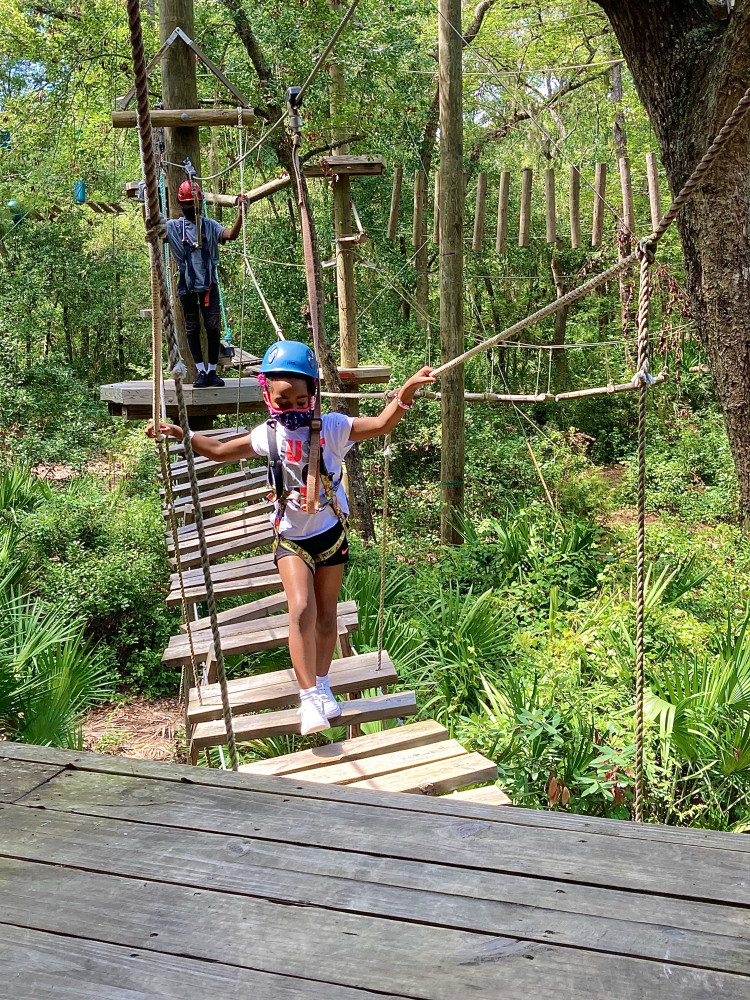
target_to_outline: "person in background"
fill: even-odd
[[[228,229],[215,220],[202,216],[200,220],[202,246],[198,246],[193,182],[187,179],[180,186],[177,197],[184,217],[167,221],[167,238],[171,252],[179,266],[178,293],[184,317],[189,347],[198,371],[193,388],[223,387],[225,383],[216,372],[220,349],[221,329],[220,303],[217,274],[218,270],[219,244],[237,239],[241,231],[242,215],[240,210],[233,226]],[[208,359],[204,360],[201,347],[200,322],[202,313],[208,344]],[[195,190],[199,204],[203,204],[204,194],[196,183]],[[241,206],[245,200],[241,194],[236,203]]]

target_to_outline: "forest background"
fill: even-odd
[[[97,393],[101,383],[150,377],[150,324],[139,317],[151,301],[140,207],[123,196],[124,184],[141,176],[135,134],[110,127],[114,101],[133,83],[124,6],[115,0],[38,4],[0,0],[0,698],[0,733],[32,742],[81,745],[81,712],[96,701],[173,693],[179,679],[161,667],[161,652],[180,622],[163,604],[169,576],[153,450],[141,428],[109,416]],[[389,571],[385,639],[405,687],[416,688],[422,713],[443,722],[464,744],[498,760],[501,786],[516,804],[627,818],[632,806],[636,394],[519,407],[486,404],[467,407],[464,545],[450,549],[439,546],[441,434],[439,404],[421,401],[396,430],[391,470]],[[583,277],[616,261],[622,242],[616,156],[627,152],[633,170],[637,235],[651,232],[644,154],[658,147],[605,14],[585,1],[484,3],[465,6],[465,24],[481,13],[479,33],[464,49],[464,148],[466,173],[465,331],[467,347],[536,309]],[[671,379],[649,395],[647,593],[647,815],[659,821],[743,830],[750,814],[750,544],[737,526],[738,490],[727,438],[685,295],[682,250],[674,231],[660,245],[652,321],[652,370],[669,367]],[[357,249],[356,280],[360,363],[392,365],[393,384],[439,355],[436,246],[428,245],[430,324],[420,323],[411,221],[412,177],[422,167],[429,173],[428,230],[440,147],[431,112],[436,90],[437,9],[430,0],[363,5],[335,51],[347,88],[332,122],[328,78],[320,76],[305,101],[305,150],[328,146],[332,129],[351,138],[351,152],[384,156],[384,177],[356,180],[353,197],[369,241]],[[629,381],[634,368],[633,275],[572,307],[561,326],[552,319],[525,333],[525,343],[482,354],[465,368],[467,391],[553,392]],[[248,17],[279,93],[304,79],[339,19],[325,0],[204,0],[196,4],[196,41],[253,103],[267,99],[236,29],[239,12]],[[308,339],[301,243],[284,194],[249,209],[246,234],[249,259],[287,337]],[[261,355],[274,336],[235,244],[222,249],[221,279],[234,341]],[[355,540],[355,559],[345,587],[361,608],[357,649],[375,648],[380,553]],[[572,250],[564,199],[559,196],[556,244],[546,240],[542,175],[554,167],[562,193],[571,164],[581,169],[582,246]],[[203,161],[224,169],[240,155],[238,128],[201,132]],[[590,248],[595,163],[609,166],[604,243]],[[492,218],[503,170],[511,171],[509,236],[505,252],[496,254]],[[332,198],[327,181],[311,186],[323,256],[333,256]],[[376,523],[382,501],[383,447],[377,442],[361,447]],[[522,167],[534,169],[530,246],[516,246]],[[489,212],[482,250],[471,250],[478,171],[488,173]],[[262,145],[245,169],[246,189],[279,172],[273,152]],[[397,239],[386,236],[394,164],[402,164],[405,178]],[[212,75],[199,69],[199,95],[206,106],[233,106]],[[324,271],[328,331],[336,343],[335,268]],[[73,199],[75,182],[86,184],[87,202],[122,203],[122,214],[99,213]],[[158,48],[158,29],[145,4],[144,20],[149,56]],[[280,665],[280,652],[253,659],[253,670]],[[579,347],[554,352],[538,347],[562,339]],[[240,192],[236,169],[223,179],[226,192]],[[150,78],[154,103],[159,99],[159,71]],[[243,748],[249,756],[270,752],[268,745]]]

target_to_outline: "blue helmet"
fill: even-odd
[[[318,380],[318,365],[313,352],[308,346],[300,342],[285,340],[271,346],[265,353],[260,369],[262,374],[267,375],[285,373]]]

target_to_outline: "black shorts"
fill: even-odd
[[[316,569],[322,566],[334,566],[349,563],[349,546],[345,531],[342,524],[338,523],[324,532],[304,539],[289,539],[296,545],[306,552],[315,562]],[[281,543],[276,548],[274,554],[274,561],[277,566],[278,561],[282,558],[296,554]],[[343,535],[343,541],[333,554],[321,562],[316,561],[318,556],[333,547]]]

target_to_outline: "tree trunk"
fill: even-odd
[[[729,20],[718,21],[706,0],[665,0],[657,5],[649,0],[631,0],[627,5],[613,0],[597,0],[610,20],[658,138],[662,158],[673,195],[679,191],[744,92],[750,67],[750,4],[736,5]],[[680,215],[678,225],[684,252],[687,281],[697,331],[705,346],[718,400],[722,408],[739,482],[741,519],[746,526],[750,520],[750,316],[750,215],[747,196],[750,191],[750,132],[746,118]]]

